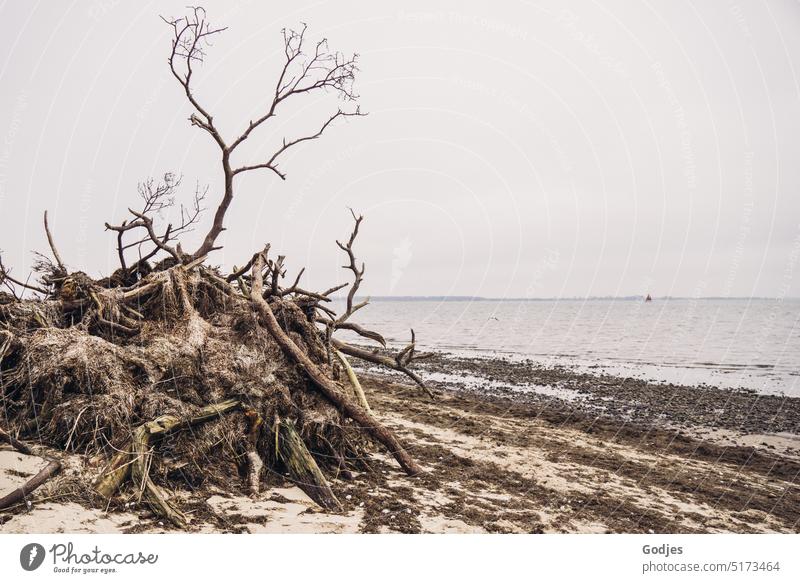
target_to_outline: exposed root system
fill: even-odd
[[[325,475],[346,476],[357,470],[374,444],[383,445],[409,475],[422,471],[395,436],[373,416],[356,376],[342,352],[342,343],[333,344],[334,323],[316,321],[319,305],[328,301],[329,292],[319,294],[281,287],[283,258],[271,262],[266,251],[255,254],[248,273],[236,274],[237,288],[219,270],[203,265],[203,258],[180,263],[164,262],[131,285],[110,287],[111,280],[94,281],[82,273],[67,273],[61,265],[44,262],[42,282],[49,287],[47,298],[15,298],[5,294],[0,310],[0,384],[3,402],[2,439],[25,449],[24,440],[33,439],[66,451],[83,453],[96,469],[94,484],[98,503],[113,501],[122,489],[176,526],[186,527],[188,517],[171,502],[171,491],[207,484],[257,495],[266,471],[286,475],[326,510],[342,508]],[[54,472],[49,467],[40,483]]]

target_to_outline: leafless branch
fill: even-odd
[[[8,494],[0,498],[0,510],[3,510],[23,501],[36,489],[46,482],[61,470],[61,463],[56,460],[49,460],[48,464],[34,476],[21,486]]]
[[[19,297],[14,286],[19,286],[25,289],[28,289],[47,296],[50,293],[45,289],[27,282],[23,282],[15,278],[10,275],[10,270],[6,268],[2,260],[2,255],[0,255],[0,284],[5,285],[14,296],[19,299]]]
[[[55,259],[58,266],[62,271],[66,273],[66,269],[54,242],[54,240],[48,224],[48,213],[45,209],[44,214],[44,226],[49,245],[51,249]]]
[[[21,453],[27,455],[33,455],[33,453],[29,447],[25,444],[17,439],[13,436],[8,433],[1,428],[0,429],[0,443],[4,442],[9,444],[16,450]],[[1,351],[0,355],[2,355]]]
[[[226,281],[230,283],[236,280],[244,275],[250,271],[253,264],[261,252],[255,253],[245,265],[245,266],[239,269],[234,268],[234,272],[226,277]],[[268,244],[263,252],[268,252],[269,248]]]
[[[347,57],[340,53],[329,51],[326,38],[314,44],[310,51],[306,46],[306,25],[299,31],[288,29],[282,31],[284,46],[284,63],[264,113],[249,123],[245,130],[229,142],[225,140],[215,125],[213,116],[199,101],[192,90],[192,78],[195,65],[203,62],[206,50],[214,36],[226,29],[213,27],[207,20],[205,9],[191,6],[185,16],[178,18],[162,18],[172,29],[171,47],[168,62],[171,71],[194,110],[189,117],[190,123],[208,133],[220,149],[223,178],[223,192],[211,225],[200,246],[190,257],[206,255],[217,248],[214,243],[225,228],[225,216],[234,197],[234,177],[250,170],[269,169],[283,180],[287,175],[277,167],[278,159],[283,153],[297,144],[317,139],[337,118],[363,115],[357,106],[352,112],[340,108],[325,121],[315,133],[290,139],[284,138],[280,147],[262,162],[232,166],[231,155],[252,133],[275,115],[280,104],[293,96],[319,91],[332,91],[343,101],[355,101],[358,97],[352,88],[357,70],[357,54]]]
[[[337,240],[336,243],[347,255],[349,263],[343,266],[344,269],[348,269],[353,273],[354,279],[347,296],[346,307],[346,311],[338,318],[334,324],[335,327],[345,322],[354,312],[368,304],[368,299],[358,304],[354,305],[354,301],[355,295],[360,287],[365,270],[365,265],[362,261],[360,269],[358,266],[353,249],[353,245],[358,235],[361,222],[364,220],[362,215],[356,216],[354,211],[350,209],[351,214],[354,220],[354,226],[346,245]]]
[[[150,178],[138,185],[139,194],[143,202],[140,210],[128,209],[135,219],[130,221],[126,220],[118,225],[105,224],[106,230],[117,231],[117,250],[121,268],[129,272],[150,259],[160,251],[164,251],[179,261],[183,259],[179,242],[176,248],[168,244],[182,234],[191,231],[198,222],[204,209],[202,205],[208,191],[208,187],[202,188],[198,184],[190,207],[180,205],[180,223],[176,225],[169,223],[164,229],[163,233],[158,235],[154,218],[175,205],[175,195],[181,183],[181,177],[169,172],[158,182]],[[140,255],[138,261],[128,269],[124,251],[134,247],[140,248]],[[124,243],[124,234],[137,229],[143,229],[146,235],[130,243]],[[155,245],[146,255],[141,255],[141,246],[147,242]]]
[[[342,117],[363,116],[358,107],[354,112],[345,112],[340,109],[326,120],[315,134],[293,139],[288,141],[284,139],[281,146],[272,155],[269,159],[264,162],[256,164],[243,166],[235,169],[232,174],[236,175],[243,172],[260,169],[267,169],[272,171],[284,181],[287,175],[277,168],[277,160],[280,155],[290,148],[300,143],[307,141],[314,140],[320,137],[330,124],[337,118]]]
[[[353,85],[357,71],[358,54],[354,54],[348,58],[337,52],[329,52],[326,38],[315,43],[313,54],[305,54],[305,34],[308,26],[304,24],[300,30],[285,29],[281,31],[283,36],[285,61],[277,81],[270,106],[262,116],[250,122],[244,132],[231,143],[231,151],[248,138],[253,131],[275,115],[278,105],[292,96],[311,92],[317,90],[333,90],[344,101],[357,101],[358,95],[354,93]]]
[[[382,354],[376,350],[372,351],[360,347],[347,344],[337,339],[332,339],[332,344],[336,349],[345,354],[359,359],[386,367],[395,370],[404,374],[410,378],[428,394],[431,398],[435,398],[435,395],[419,376],[414,371],[409,368],[414,361],[424,359],[427,355],[417,356],[415,352],[415,335],[412,329],[412,339],[409,345],[404,348],[395,355],[388,355]]]
[[[191,123],[209,133],[214,139],[222,150],[226,150],[227,146],[214,125],[212,116],[198,101],[192,92],[191,85],[194,64],[203,62],[205,55],[205,51],[214,35],[223,32],[226,28],[213,28],[206,19],[205,9],[201,7],[188,7],[189,12],[186,16],[171,20],[161,17],[173,30],[172,44],[168,62],[172,74],[182,87],[187,98],[199,116],[193,113],[190,117]]]

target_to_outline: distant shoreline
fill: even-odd
[[[546,297],[536,298],[516,297],[504,298],[473,296],[356,296],[358,300],[368,299],[373,302],[385,302],[389,301],[404,302],[533,302],[548,302],[567,301],[571,302],[584,301],[635,301],[644,302],[645,296],[599,296],[577,297]],[[800,301],[800,297],[774,298],[770,297],[732,297],[710,296],[699,297],[679,296],[653,296],[652,301],[656,303],[662,301],[770,301],[778,302],[787,301]],[[344,301],[347,296],[334,296],[330,298],[335,301]]]

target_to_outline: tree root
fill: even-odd
[[[255,449],[251,449],[246,452],[246,457],[248,465],[248,486],[251,496],[254,497],[258,495],[260,491],[260,475],[264,465],[258,453]]]
[[[354,268],[355,280],[348,296],[348,311],[341,317],[323,305],[345,283],[318,294],[298,288],[302,268],[289,288],[279,284],[286,273],[282,256],[268,262],[266,251],[255,254],[249,275],[239,268],[227,278],[215,268],[202,266],[204,258],[185,255],[176,247],[179,257],[169,257],[156,264],[137,264],[136,270],[95,281],[82,272],[62,273],[62,268],[44,259],[39,270],[47,287],[46,299],[7,301],[0,297],[0,355],[2,370],[1,393],[7,408],[8,432],[0,430],[0,438],[26,454],[31,450],[13,437],[33,430],[51,445],[93,456],[107,451],[112,442],[117,448],[94,484],[94,491],[107,502],[131,479],[141,499],[159,516],[183,529],[188,518],[170,503],[170,486],[179,474],[191,488],[207,479],[227,483],[226,475],[207,471],[197,460],[203,456],[216,466],[239,463],[245,489],[254,497],[259,493],[265,463],[287,467],[291,478],[325,509],[342,509],[322,471],[331,470],[331,479],[352,479],[354,469],[368,471],[366,438],[384,446],[410,476],[423,472],[394,434],[375,417],[349,357],[354,356],[404,372],[422,386],[422,381],[407,369],[416,359],[413,329],[411,343],[395,355],[388,356],[338,342],[331,337],[339,329],[349,329],[386,346],[383,337],[346,320],[367,302],[352,304],[364,267]],[[237,418],[210,426],[207,439],[196,441],[186,432],[162,444],[159,438],[237,409]],[[277,418],[274,449],[260,415]],[[160,464],[160,452],[169,451],[180,464]],[[346,247],[352,268],[357,266],[351,250],[355,232]],[[199,409],[203,402],[227,400]],[[315,448],[323,448],[325,460]]]
[[[111,498],[117,491],[130,475],[132,451],[119,451],[112,459],[108,466],[100,475],[95,482],[94,487],[95,491],[101,496],[106,499]],[[130,444],[126,447],[130,449]]]
[[[325,477],[295,429],[294,424],[289,420],[278,420],[277,430],[279,437],[278,454],[286,467],[293,482],[319,505],[327,510],[341,510],[342,506],[331,489]]]

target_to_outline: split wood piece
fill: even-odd
[[[167,498],[167,493],[153,482],[149,476],[152,452],[150,444],[155,431],[160,427],[162,422],[170,422],[173,418],[166,416],[147,423],[136,429],[133,439],[133,452],[134,458],[131,468],[131,478],[139,489],[140,495],[155,513],[165,518],[178,528],[185,528],[187,524],[187,519],[185,515],[170,504]]]
[[[13,491],[0,499],[0,510],[8,508],[17,504],[23,501],[35,490],[46,482],[60,471],[61,467],[61,462],[54,460],[50,460],[48,464],[32,478],[21,487]]]
[[[205,406],[193,417],[181,420],[168,414],[143,425],[138,429],[149,425],[149,437],[161,436],[168,432],[187,428],[216,418],[224,414],[239,408],[241,404],[235,398],[219,403]],[[105,498],[110,498],[128,478],[131,474],[131,467],[135,462],[137,458],[132,441],[115,455],[106,469],[95,482],[95,491]]]
[[[345,355],[340,351],[336,349],[336,354],[345,370],[349,380],[354,389],[355,392],[361,405],[368,413],[373,413],[368,402],[364,391],[355,373]]]
[[[131,446],[129,442],[123,450],[116,453],[107,467],[100,475],[95,482],[94,487],[95,491],[103,497],[107,499],[112,497],[129,476],[132,462],[130,450]]]
[[[247,450],[246,456],[248,465],[248,487],[252,498],[258,496],[260,489],[260,475],[264,465],[259,454],[255,449]]]
[[[263,297],[263,272],[264,258],[262,253],[254,263],[252,271],[251,300],[265,326],[284,352],[302,368],[317,388],[341,411],[370,433],[372,437],[384,445],[405,471],[410,475],[420,474],[423,470],[410,456],[395,435],[360,406],[344,395],[340,389],[294,342],[281,328],[270,307]]]
[[[278,453],[286,468],[292,481],[314,501],[327,510],[341,511],[342,507],[313,457],[300,437],[291,421],[284,419],[279,422],[279,440]]]
[[[251,496],[255,497],[259,494],[260,488],[260,478],[264,463],[257,451],[257,442],[260,429],[263,424],[263,420],[257,412],[253,409],[246,409],[245,414],[248,425],[246,440],[247,444],[246,456],[248,468],[248,486]]]

